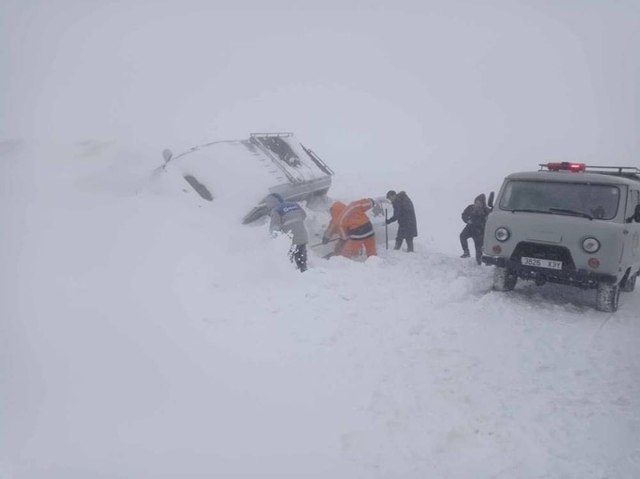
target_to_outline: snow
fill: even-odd
[[[266,223],[242,227],[236,211],[170,185],[175,179],[170,173],[150,174],[161,162],[161,156],[115,143],[86,142],[75,146],[4,142],[0,159],[0,214],[7,226],[0,233],[2,341],[0,475],[7,478],[168,477],[248,477],[629,478],[640,477],[640,350],[639,293],[623,293],[620,310],[612,315],[596,312],[591,293],[558,286],[521,284],[510,294],[491,292],[491,269],[442,251],[428,234],[419,236],[414,254],[383,249],[362,263],[337,257],[328,261],[311,252],[309,271],[301,275],[285,257],[290,244],[286,237],[270,238]]]

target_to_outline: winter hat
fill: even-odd
[[[267,196],[265,200],[265,205],[269,208],[274,208],[280,204],[284,202],[284,201],[283,197],[279,194],[275,193],[272,193]]]
[[[389,199],[390,199],[391,196],[396,196],[396,191],[392,190],[389,190],[386,195],[386,198]]]
[[[486,198],[485,194],[480,194],[475,198],[474,202],[480,200],[483,205],[487,204],[486,203]]]

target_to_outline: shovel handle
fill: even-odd
[[[384,211],[385,213],[385,249],[388,250],[388,232],[387,215],[387,211],[386,207]]]
[[[319,242],[321,243],[319,243],[309,246],[309,248],[314,248],[320,246],[321,246],[326,243]],[[333,242],[338,240],[340,238],[332,238],[334,239],[330,239],[326,244]]]

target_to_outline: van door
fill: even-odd
[[[634,215],[637,207],[640,203],[640,188],[638,189],[629,189],[629,193],[628,197],[627,206],[625,213],[625,224],[629,237],[629,242],[627,246],[629,250],[629,264],[633,265],[632,272],[637,271],[640,266],[640,223],[634,220]]]

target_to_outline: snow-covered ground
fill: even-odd
[[[300,275],[287,260],[288,239],[269,237],[267,225],[241,226],[222,204],[209,203],[173,184],[170,175],[148,176],[162,160],[115,144],[90,142],[72,147],[5,142],[0,145],[0,339],[0,478],[314,477],[327,478],[640,478],[640,293],[623,293],[620,310],[611,316],[593,310],[593,294],[563,287],[522,284],[511,294],[491,292],[491,269],[456,257],[456,237],[432,238],[458,229],[458,222],[421,223],[415,254],[383,250],[365,262],[310,257],[310,271]],[[440,241],[454,245],[449,252],[439,247]]]

